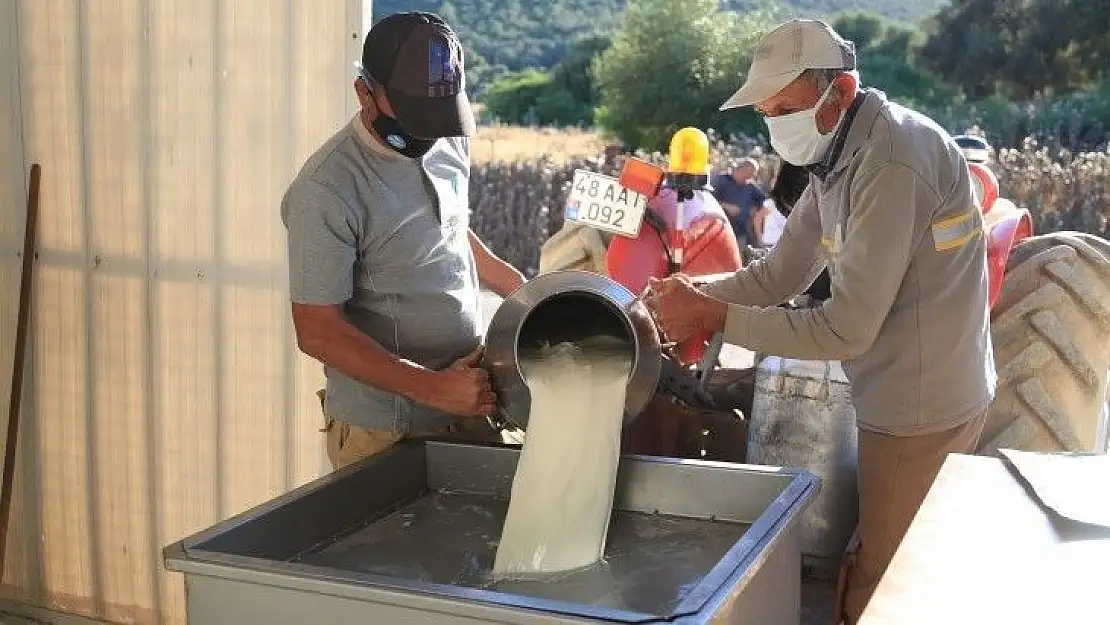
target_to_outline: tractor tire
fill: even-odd
[[[1007,264],[1002,291],[992,313],[991,329],[998,380],[996,396],[989,410],[978,453],[993,456],[1000,448],[1033,451],[1096,451],[1107,390],[1107,373],[1110,366],[1110,243],[1096,236],[1072,232],[1061,232],[1029,238],[1014,248]]]

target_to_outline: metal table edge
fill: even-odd
[[[779,541],[791,523],[797,523],[804,511],[811,503],[820,485],[820,478],[807,470],[798,468],[763,467],[768,472],[793,475],[791,482],[764,511],[740,538],[673,611],[674,618],[692,615],[703,609],[721,589],[749,579],[756,574],[768,554]],[[749,465],[737,465],[744,468]]]
[[[669,616],[598,607],[497,591],[406,580],[403,584],[389,577],[310,565],[195,550],[187,552],[176,543],[167,548],[166,569],[175,572],[290,589],[364,601],[373,600],[413,608],[430,599],[458,605],[470,605],[475,608],[522,609],[543,613],[555,613],[575,618],[589,618],[622,623],[649,623],[669,620]],[[294,585],[280,582],[294,580]]]
[[[383,453],[354,463],[345,467],[325,474],[269,500],[263,502],[187,536],[179,541],[187,554],[196,548],[196,546],[282,508],[307,495],[324,489],[354,473],[361,471],[364,467],[379,463],[396,454],[404,453],[413,446],[429,444],[423,441],[402,441]]]
[[[239,569],[263,576],[287,575],[308,582],[340,582],[353,591],[338,596],[366,599],[366,593],[387,592],[403,598],[407,592],[449,600],[461,600],[502,607],[515,607],[626,622],[656,622],[661,615],[616,610],[500,592],[409,581],[402,586],[389,577],[207,551],[196,546],[228,531],[282,507],[307,494],[324,488],[375,461],[400,450],[396,449],[325,475],[169,545],[162,550],[166,570],[244,581],[238,576],[216,573]],[[631,454],[623,454],[621,458],[656,464],[692,465],[719,470],[792,476],[790,483],[752,524],[741,538],[664,619],[669,620],[697,614],[730,579],[742,580],[756,573],[760,547],[771,548],[784,530],[787,513],[801,514],[809,503],[820,482],[818,477],[805,469]],[[472,446],[466,443],[447,441],[422,441],[414,444],[447,447]],[[371,582],[375,586],[365,586],[357,582]]]

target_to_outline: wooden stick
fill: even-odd
[[[10,402],[0,496],[0,581],[4,575],[8,528],[13,487],[15,456],[17,446],[26,346],[32,299],[33,269],[38,219],[41,176],[41,166],[37,163],[31,165],[19,301]]]

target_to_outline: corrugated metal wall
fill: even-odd
[[[30,358],[3,593],[7,597],[119,622],[183,621],[182,580],[161,570],[162,546],[319,475],[326,467],[319,436],[319,366],[295,353],[286,297],[284,235],[278,212],[281,195],[306,156],[353,114],[352,63],[360,53],[363,1],[346,0],[0,0],[0,355],[0,392],[6,409],[14,337],[27,170],[33,161],[43,166],[41,220]]]

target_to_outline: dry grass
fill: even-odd
[[[504,127],[487,129],[498,163],[476,158],[471,180],[472,227],[497,253],[530,276],[536,274],[540,248],[547,238],[562,227],[564,200],[575,169],[580,167],[616,176],[622,158],[607,163],[600,159],[602,144],[596,135]],[[1002,196],[1031,211],[1038,234],[1062,230],[1086,232],[1104,237],[1110,236],[1110,154],[1050,151],[1028,141],[1021,149],[1001,150],[989,164],[1000,180]],[[766,185],[777,166],[776,158],[751,152],[751,146],[727,143],[714,139],[712,163],[722,164],[750,154],[762,162],[762,182]],[[663,164],[663,154],[640,154],[639,157]],[[482,140],[472,144],[472,153],[477,152]]]
[[[602,153],[605,143],[596,132],[571,129],[563,130],[543,128],[532,128],[502,125],[480,126],[478,135],[471,140],[471,160],[476,164],[502,162],[533,161],[549,155],[557,163],[563,163],[582,157],[595,157]]]

